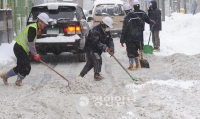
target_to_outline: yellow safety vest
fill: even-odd
[[[29,51],[28,42],[28,33],[29,27],[34,27],[36,30],[36,35],[34,41],[35,44],[37,37],[37,32],[38,26],[37,28],[37,23],[33,23],[31,24],[30,24],[19,34],[18,35],[14,40],[20,45],[21,45],[27,54],[28,54],[30,50]]]

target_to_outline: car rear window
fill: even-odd
[[[29,21],[35,21],[37,20],[37,16],[42,12],[44,12],[48,14],[50,18],[55,19],[62,18],[66,18],[70,20],[73,20],[74,16],[74,15],[76,8],[72,6],[58,6],[60,7],[56,10],[48,10],[47,6],[43,6],[45,7],[33,7],[29,17]]]
[[[123,16],[126,14],[123,12],[122,5],[107,4],[106,5],[102,4],[101,5],[97,5],[96,7],[95,14],[97,16]]]

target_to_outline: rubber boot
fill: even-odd
[[[134,70],[135,68],[133,64],[133,59],[131,58],[129,58],[129,67],[126,69],[130,70]]]
[[[141,63],[140,65],[139,57],[136,57],[135,60],[136,68],[141,68]]]
[[[103,80],[102,79],[102,78],[99,73],[95,73],[94,75],[94,79],[97,81]]]
[[[25,77],[20,75],[21,74],[18,74],[17,81],[14,83],[18,86],[22,86],[22,84],[23,86],[22,81]]]
[[[14,71],[13,70],[12,68],[11,70],[10,70],[6,73],[7,72],[3,72],[1,75],[1,79],[2,78],[5,85],[8,85],[8,81],[7,81],[9,77],[15,76],[16,75]]]

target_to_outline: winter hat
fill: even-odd
[[[123,10],[131,10],[132,9],[130,5],[130,4],[127,3],[123,5]]]
[[[137,0],[134,0],[133,3],[133,5],[136,5],[141,3]]]

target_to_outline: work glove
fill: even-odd
[[[40,61],[41,59],[39,55],[37,54],[38,55],[34,55],[34,60],[36,61]]]
[[[107,48],[107,52],[109,52],[113,54],[114,54],[114,52],[112,48]]]
[[[124,47],[124,43],[121,43],[121,46]]]
[[[38,35],[41,35],[42,33],[42,29],[38,29]]]
[[[153,20],[151,20],[155,26],[156,22]]]

